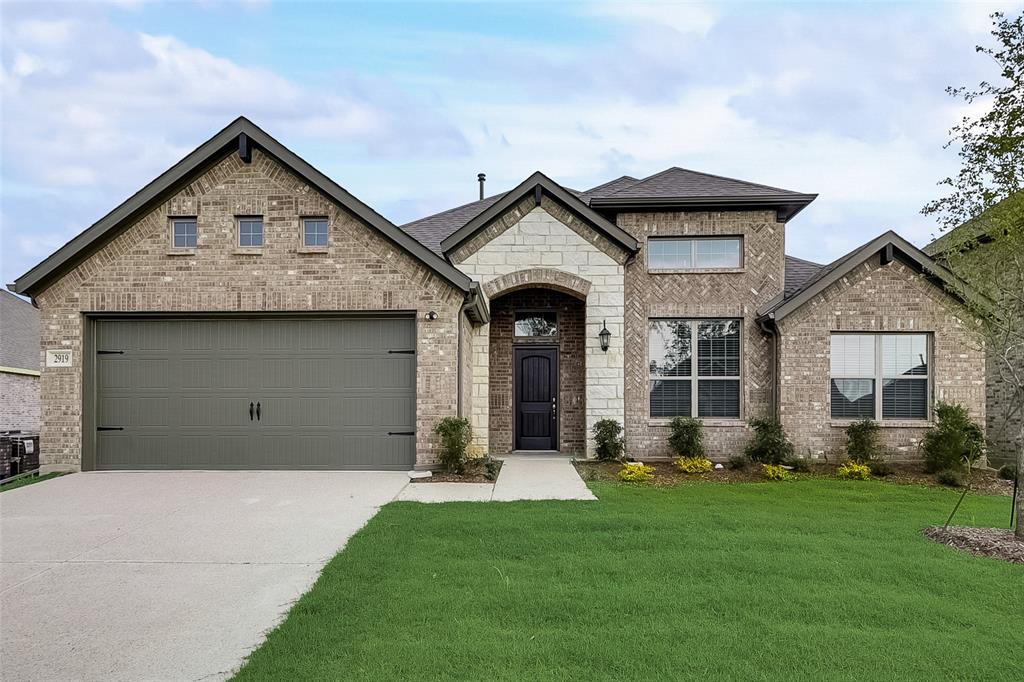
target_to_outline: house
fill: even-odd
[[[40,424],[39,311],[26,301],[6,291],[0,291],[0,432],[19,431],[26,433],[39,433]]]
[[[601,418],[623,422],[630,455],[648,459],[667,455],[668,422],[678,414],[703,418],[710,455],[723,458],[740,451],[750,434],[747,419],[779,413],[799,453],[830,455],[843,446],[843,425],[868,416],[882,421],[884,442],[895,457],[912,457],[937,399],[964,403],[979,419],[984,417],[984,354],[939,280],[949,273],[890,231],[828,266],[785,256],[785,229],[816,196],[673,167],[647,178],[621,177],[589,190],[576,192],[537,172],[511,190],[397,227],[246,119],[241,117],[22,277],[13,288],[32,297],[43,313],[43,348],[72,351],[42,373],[47,466],[92,469],[231,468],[402,469],[431,466],[438,444],[432,428],[444,416],[463,415],[472,421],[476,452],[555,451],[582,457],[591,451],[590,428]]]

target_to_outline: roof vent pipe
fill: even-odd
[[[478,173],[477,177],[479,185],[479,199],[482,200],[484,199],[484,188],[486,177],[485,173]]]

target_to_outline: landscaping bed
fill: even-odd
[[[949,527],[934,526],[924,529],[923,534],[932,540],[978,556],[984,556],[1024,565],[1024,541],[1015,538],[1012,530],[997,528]]]
[[[470,459],[463,464],[460,472],[450,472],[442,469],[433,471],[431,477],[425,478],[413,479],[414,483],[448,482],[471,483],[493,483],[497,478],[502,464],[502,460],[487,457]]]
[[[731,469],[727,466],[702,474],[685,474],[677,470],[672,462],[645,462],[654,469],[654,479],[647,485],[660,486],[675,486],[681,483],[706,481],[712,482],[737,483],[767,481],[760,464],[750,464],[743,469]],[[938,475],[926,473],[920,465],[901,463],[890,465],[891,473],[884,477],[875,477],[879,480],[902,485],[922,485],[936,487],[947,487],[938,482]],[[1012,496],[1013,483],[999,478],[994,470],[978,469],[973,471],[970,480],[970,490],[976,494]],[[623,466],[618,462],[576,461],[575,465],[584,481],[619,481],[618,472]],[[806,472],[791,472],[795,478],[835,478],[837,466],[830,464],[812,464]]]

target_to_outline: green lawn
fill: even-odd
[[[317,583],[240,671],[237,679],[454,680],[795,679],[1020,679],[1024,642],[1024,567],[958,553],[921,537],[919,528],[944,521],[957,496],[953,491],[880,483],[807,480],[780,484],[697,484],[661,489],[594,483],[600,502],[540,502],[425,505],[394,502],[383,509],[327,567]],[[965,525],[1006,525],[1009,498],[968,497],[956,522]]]
[[[40,476],[36,475],[19,478],[0,486],[0,492],[6,491],[22,487],[57,477],[65,474],[67,472],[55,472]]]

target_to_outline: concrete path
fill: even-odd
[[[310,588],[324,565],[383,505],[393,500],[409,481],[405,472],[118,472],[69,475],[0,494],[0,676],[5,680],[181,680],[220,679],[229,675],[287,611],[294,600]]]
[[[497,480],[494,484],[450,483],[446,482],[430,483],[426,482],[410,484],[399,496],[398,500],[433,503],[472,501],[555,500],[596,500],[594,496],[579,476],[569,457],[555,455],[506,456]]]

